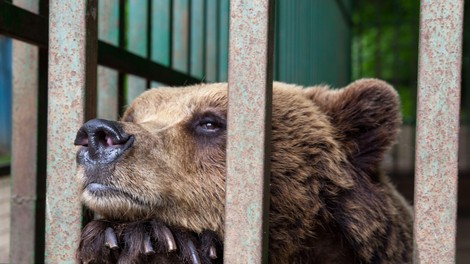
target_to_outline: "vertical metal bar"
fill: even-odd
[[[126,8],[127,0],[119,0],[119,13],[118,15],[119,39],[118,43],[120,48],[125,48],[127,35],[126,28]],[[120,116],[125,111],[124,106],[126,105],[125,82],[127,76],[124,73],[120,72],[118,74],[118,111]]]
[[[313,12],[315,3],[311,1],[310,0],[307,4],[306,12],[308,12],[308,14],[305,22],[307,25],[306,27],[308,31],[304,33],[308,36],[307,37],[306,44],[308,53],[305,57],[308,66],[304,69],[310,69],[305,71],[307,75],[306,77],[305,83],[310,85],[314,83],[312,76],[313,78],[312,70],[309,66],[312,64],[313,58],[312,60],[313,40],[317,37],[314,35],[315,29],[315,25],[316,25],[313,21],[313,16],[314,16]]]
[[[20,41],[13,41],[13,68],[12,75],[13,79],[12,100],[12,152],[11,181],[12,185],[11,194],[10,250],[10,263],[34,263],[35,249],[35,238],[36,190],[37,122],[38,108],[37,109],[38,86],[38,48]],[[37,1],[27,0],[15,0],[14,4],[35,13],[38,13],[39,6]]]
[[[173,19],[174,17],[172,31],[174,32],[172,36],[173,38],[173,45],[172,56],[173,68],[186,73],[188,70],[189,32],[188,28],[189,12],[189,0],[174,0]]]
[[[289,62],[287,56],[286,57],[287,51],[286,53],[287,48],[286,41],[288,38],[288,31],[284,29],[289,26],[288,19],[287,20],[289,2],[285,1],[276,1],[276,13],[275,26],[277,30],[275,36],[276,41],[275,46],[275,58],[276,62],[273,67],[276,67],[277,75],[276,80],[283,81],[287,81],[287,72],[286,68]]]
[[[169,22],[169,65],[172,69],[174,67],[173,56],[174,45],[173,41],[174,29],[174,1],[176,0],[169,0],[169,14],[168,18]]]
[[[418,117],[416,141],[417,142],[416,153],[415,212],[414,237],[414,263],[455,263],[455,250],[457,190],[457,164],[461,68],[463,12],[464,0],[423,0],[421,3],[418,84]]]
[[[229,22],[229,0],[221,0],[219,3],[220,16],[219,25],[219,60],[218,81],[223,81],[221,82],[227,81],[228,69],[228,42],[229,36],[228,38]]]
[[[220,76],[219,70],[220,70],[219,64],[220,60],[220,22],[221,24],[220,17],[220,2],[222,1],[216,1],[215,8],[216,12],[215,21],[215,32],[213,32],[213,36],[214,35],[216,40],[215,43],[216,43],[215,50],[215,77],[214,82],[220,82],[219,76]]]
[[[295,1],[288,1],[286,8],[285,21],[287,25],[287,35],[286,33],[287,38],[285,40],[285,44],[287,52],[286,57],[286,64],[284,69],[286,73],[284,81],[291,82],[295,82],[294,77],[293,79],[294,63],[293,48],[295,44],[294,39],[295,37],[293,33],[295,26],[293,22],[293,17],[295,16],[294,11]]]
[[[191,25],[192,15],[192,0],[187,0],[187,4],[186,8],[187,16],[186,22],[187,22],[186,26],[186,30],[187,34],[186,33],[187,42],[186,47],[187,45],[186,62],[187,67],[186,69],[186,73],[190,74],[191,70],[191,60],[192,48],[191,50],[192,42],[192,29]]]
[[[46,244],[45,259],[46,263],[61,263],[70,262],[74,259],[75,251],[79,239],[81,224],[81,208],[79,199],[80,195],[75,179],[76,175],[75,154],[76,150],[73,144],[76,131],[85,120],[95,115],[96,103],[94,95],[96,88],[96,59],[97,31],[96,27],[97,9],[96,0],[67,1],[57,0],[50,0],[49,35],[49,90],[48,121],[48,150],[46,212]]]
[[[128,50],[143,57],[147,57],[147,17],[148,3],[147,1],[129,0],[126,20],[128,25],[126,29],[127,45],[127,50]],[[146,80],[142,78],[130,75],[126,79],[127,88],[126,99],[126,104],[129,104],[133,99],[146,90],[147,84]]]
[[[204,72],[203,67],[204,53],[203,48],[204,50],[204,0],[192,0],[190,10],[191,10],[190,23],[191,29],[190,40],[190,75],[197,77],[202,78]]]
[[[203,66],[202,64],[203,71],[203,75],[202,79],[204,82],[207,78],[207,43],[208,35],[207,26],[208,22],[207,11],[208,1],[210,0],[203,0],[203,56]]]
[[[161,64],[166,66],[170,66],[171,56],[171,49],[170,47],[171,43],[170,39],[171,35],[170,18],[171,17],[170,10],[171,0],[152,0],[151,9],[151,18],[152,22],[150,26],[151,30],[150,52],[150,56],[151,60],[155,61]],[[151,87],[157,87],[162,84],[155,82],[151,82]]]
[[[39,49],[38,68],[38,97],[37,101],[38,107],[38,127],[37,142],[44,142],[37,145],[37,174],[36,193],[37,197],[36,208],[35,247],[35,259],[34,263],[44,263],[45,242],[46,194],[47,162],[47,131],[48,93],[48,50],[44,48]],[[45,17],[49,17],[49,0],[39,0],[39,14]]]
[[[308,23],[307,19],[311,14],[309,7],[309,5],[312,2],[308,0],[304,0],[302,1],[298,1],[297,12],[297,24],[299,27],[298,34],[298,47],[297,51],[298,63],[300,69],[308,69],[311,65],[311,63],[305,55],[304,52],[308,52],[310,48],[309,43],[308,35],[310,30],[313,25]],[[304,83],[308,83],[307,79],[310,74],[305,70],[299,70],[298,73],[299,74],[298,81]],[[334,41],[330,43],[339,43],[338,41]],[[301,31],[308,31],[304,32]]]
[[[230,4],[229,63],[229,92],[227,162],[225,225],[224,260],[228,263],[267,263],[269,193],[271,116],[272,88],[272,74],[274,1],[264,0],[257,1],[239,0],[232,0]]]
[[[118,116],[118,73],[114,70],[99,65],[98,70],[98,86],[99,88],[97,92],[98,100],[98,110],[97,117],[106,119],[116,120]],[[98,27],[98,35],[99,39],[115,45],[119,45],[119,6],[115,0],[98,1],[99,20]]]
[[[157,62],[166,66],[170,66],[170,59],[171,55],[170,50],[170,16],[170,0],[153,0],[152,9],[152,45],[151,56],[152,60]]]
[[[206,32],[205,39],[206,37],[205,54],[205,75],[207,80],[212,82],[216,81],[217,77],[217,37],[216,33],[217,29],[217,2],[220,0],[206,0],[206,26],[205,30]]]
[[[153,19],[152,15],[153,5],[153,1],[151,0],[147,0],[147,19],[146,23],[147,27],[146,34],[146,58],[151,61],[152,55],[152,47],[151,49],[152,43],[152,30],[153,22],[152,24]],[[151,80],[147,78],[146,83],[146,88],[149,89],[152,87]]]
[[[280,28],[279,24],[280,12],[279,13],[280,7],[280,3],[278,0],[275,4],[275,22],[274,45],[274,51],[273,60],[274,58],[273,65],[274,69],[272,70],[274,71],[273,76],[273,80],[280,80],[280,39]]]

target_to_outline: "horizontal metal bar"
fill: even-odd
[[[9,175],[10,175],[11,169],[10,165],[6,165],[4,166],[0,166],[0,176]]]
[[[415,185],[414,263],[455,263],[457,190],[459,117],[462,49],[463,16],[464,0],[422,0],[421,4],[419,54],[417,126],[416,144]]]
[[[135,54],[102,41],[98,41],[98,64],[112,68],[124,73],[135,75],[144,78],[174,86],[194,84],[202,81],[189,75],[173,70],[158,63],[156,63]],[[42,16],[32,13],[0,0],[0,33],[9,37],[21,40],[40,47],[46,48],[48,44],[48,19]]]
[[[33,13],[24,9],[15,6],[2,0],[0,0],[0,34],[20,40],[43,48],[47,48],[48,32],[48,26],[47,18]]]
[[[183,73],[176,71],[157,63],[152,62],[144,58],[104,42],[98,41],[98,64],[112,68],[113,68],[122,72],[139,76],[148,79],[170,85],[188,85],[202,82],[202,81]]]

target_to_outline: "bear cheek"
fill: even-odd
[[[139,198],[153,205],[159,205],[170,196],[173,189],[180,185],[183,178],[182,167],[189,162],[186,159],[188,155],[180,146],[187,145],[179,143],[177,146],[172,138],[179,137],[170,130],[163,131],[159,133],[152,133],[145,130],[137,131],[133,128],[135,139],[134,145],[123,158],[116,163],[114,167],[114,172],[111,180],[122,189],[126,189],[129,193],[138,194]]]

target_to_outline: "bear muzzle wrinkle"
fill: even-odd
[[[125,133],[119,123],[101,119],[92,119],[85,123],[78,131],[75,139],[74,144],[78,146],[82,146],[77,153],[77,161],[78,165],[91,166],[98,164],[108,164],[115,161],[128,149],[133,145],[134,137]]]

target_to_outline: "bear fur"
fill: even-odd
[[[380,165],[385,153],[395,142],[401,122],[398,95],[390,85],[377,79],[361,79],[338,91],[325,86],[305,88],[277,82],[273,84],[270,203],[269,224],[269,263],[411,263],[412,247],[412,209],[385,176]],[[187,234],[192,237],[204,256],[208,244],[198,242],[204,232],[211,232],[215,237],[211,243],[220,243],[224,236],[224,213],[227,106],[227,84],[217,83],[178,88],[162,88],[148,90],[134,100],[119,122],[114,123],[122,132],[133,137],[133,144],[113,161],[99,162],[107,157],[96,156],[97,162],[86,161],[88,144],[84,142],[77,155],[80,181],[83,189],[82,200],[87,207],[102,216],[104,220],[95,220],[84,231],[77,257],[83,261],[99,258],[110,258],[105,263],[120,259],[119,254],[126,255],[127,261],[140,260],[143,236],[131,239],[122,233],[146,233],[141,223],[168,226],[178,237],[178,241]],[[110,257],[101,247],[87,247],[100,233],[102,244],[104,228],[112,226],[119,240],[128,240],[127,249]],[[110,187],[112,191],[88,188],[94,183]],[[166,258],[163,253],[145,259]],[[171,262],[182,262],[190,260],[174,258]],[[212,262],[203,256],[202,262]]]

